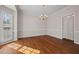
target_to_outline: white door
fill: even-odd
[[[68,38],[66,39],[74,40],[74,16],[72,15],[67,15],[69,16],[64,16],[63,19],[63,26],[62,24],[63,28],[63,38]]]
[[[5,43],[12,41],[13,41],[13,14],[10,12],[12,11],[3,7],[2,8],[0,7],[1,8],[0,11],[0,43],[4,44]]]
[[[13,34],[12,31],[13,33],[12,29],[13,31],[12,24],[12,15],[7,13],[5,13],[3,20],[3,37],[4,35],[5,42],[9,41],[13,39]]]

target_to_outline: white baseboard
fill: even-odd
[[[79,44],[79,42],[76,42],[74,41],[75,44]]]
[[[9,40],[11,41],[1,42],[0,41],[0,45],[2,45],[12,42],[17,40]]]

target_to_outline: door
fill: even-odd
[[[3,7],[0,7],[1,8],[0,11],[0,37],[1,35],[0,39],[0,43],[4,44],[8,42],[13,41],[13,13],[11,12],[12,11]]]
[[[74,16],[72,15],[66,15],[68,16],[63,16],[63,20],[62,18],[63,24],[62,23],[63,28],[63,38],[70,39],[70,40],[74,40]]]
[[[5,42],[9,41],[13,39],[12,36],[13,38],[13,34],[12,31],[13,33],[12,22],[12,15],[8,13],[5,12],[3,19],[3,36],[5,40]]]

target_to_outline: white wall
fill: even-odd
[[[39,18],[41,14],[41,13],[45,12],[43,10],[43,6],[41,5],[19,5],[18,7],[17,5],[18,15],[18,35],[19,39],[21,37],[28,37],[42,35],[46,35],[46,29],[47,25],[46,27],[47,23],[46,25],[47,22],[42,20],[39,19],[41,18]],[[62,6],[58,5],[59,6],[55,5],[53,6],[51,5],[46,5],[45,7],[47,12],[46,13],[47,15],[51,14],[56,11],[64,7],[67,7],[63,5]]]
[[[18,10],[18,36],[19,38],[24,37],[29,37],[34,36],[45,35],[45,26],[46,24],[45,25],[46,22],[42,20],[39,19],[41,18],[36,16],[30,15],[29,15],[24,11]]]
[[[47,34],[54,37],[61,38],[62,38],[62,23],[61,16],[58,14],[54,15],[56,14],[53,14],[49,16],[47,22]]]
[[[75,14],[75,19],[74,24],[75,22],[74,27],[74,34],[75,32],[74,37],[74,41],[75,43],[79,43],[79,25],[78,27],[79,23],[79,6],[69,6],[67,7],[62,9],[58,11],[53,14],[50,15],[48,20],[47,23],[47,34],[53,36],[60,38],[62,38],[62,16],[69,15],[73,13],[74,16]]]

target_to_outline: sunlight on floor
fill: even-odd
[[[40,54],[40,50],[29,47],[20,45],[21,44],[13,43],[9,43],[11,44],[7,44],[6,46],[14,49],[25,54]]]
[[[16,50],[20,48],[21,46],[22,48],[22,45],[16,43],[12,43],[5,45]]]
[[[17,51],[19,51],[26,54],[39,54],[40,52],[40,50],[31,48],[32,47],[23,46],[22,48]]]

